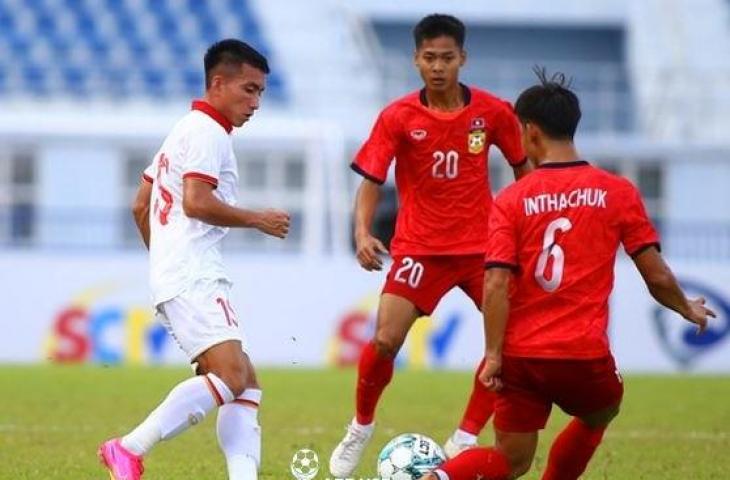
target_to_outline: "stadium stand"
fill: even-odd
[[[271,58],[272,51],[253,9],[247,0],[182,1],[160,0],[0,0],[0,97],[52,97],[99,98],[124,100],[133,97],[168,99],[200,95],[203,85],[201,56],[207,46],[219,39],[232,36],[244,39]],[[266,97],[281,102],[286,101],[286,90],[281,73],[277,71],[275,58]]]

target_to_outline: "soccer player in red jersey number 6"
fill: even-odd
[[[609,423],[618,413],[623,393],[622,380],[611,353],[607,334],[608,300],[613,285],[615,257],[620,244],[633,260],[654,299],[673,310],[703,331],[712,312],[704,306],[704,298],[688,300],[660,253],[658,236],[647,215],[637,188],[627,180],[594,167],[580,158],[572,141],[581,115],[578,98],[566,85],[561,73],[547,80],[544,70],[537,70],[541,83],[522,92],[514,107],[522,125],[522,143],[529,157],[538,169],[523,180],[505,189],[496,199],[490,216],[483,312],[486,332],[486,363],[479,377],[489,388],[498,391],[495,413],[496,448],[474,448],[460,454],[426,477],[432,480],[498,480],[520,477],[530,469],[538,439],[538,431],[544,428],[553,404],[574,417],[552,444],[542,480],[574,480],[580,477],[597,448]]]
[[[423,89],[409,94],[393,102],[381,112],[368,139],[358,153],[351,167],[364,177],[356,195],[355,212],[355,236],[358,262],[368,271],[382,269],[380,254],[387,253],[382,243],[370,231],[381,185],[394,158],[396,182],[400,204],[391,251],[393,262],[380,298],[375,336],[364,349],[359,362],[356,398],[356,414],[345,437],[335,449],[330,460],[330,472],[337,478],[350,477],[372,435],[376,403],[393,374],[394,359],[414,321],[420,316],[431,314],[442,297],[455,286],[460,288],[480,307],[483,290],[483,257],[486,247],[487,222],[492,200],[489,184],[487,157],[489,148],[496,144],[513,168],[517,178],[531,170],[520,144],[518,122],[509,104],[482,90],[459,83],[459,72],[466,59],[464,46],[465,28],[461,21],[449,15],[431,15],[422,19],[414,29],[416,51],[414,60],[425,85]],[[474,389],[459,430],[446,442],[447,454],[454,455],[461,449],[475,444],[477,435],[491,415],[494,394],[477,381],[475,376]]]
[[[193,102],[192,110],[176,124],[145,172],[135,201],[134,216],[144,242],[150,252],[150,276],[153,300],[158,318],[195,366],[197,375],[176,385],[142,423],[124,437],[107,441],[99,449],[99,454],[114,480],[138,480],[143,474],[142,458],[160,441],[170,439],[201,421],[208,412],[218,407],[217,432],[219,444],[225,456],[230,480],[256,480],[260,461],[261,433],[257,418],[261,394],[239,322],[229,299],[231,283],[222,263],[221,242],[231,227],[255,228],[268,235],[283,238],[288,234],[289,214],[278,210],[251,211],[236,207],[238,184],[237,164],[230,135],[234,127],[241,127],[258,109],[269,69],[266,58],[243,41],[228,39],[212,45],[205,55],[206,94],[204,99]]]

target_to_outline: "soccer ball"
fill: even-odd
[[[294,454],[290,467],[292,473],[297,480],[309,480],[315,477],[319,469],[319,462],[317,454],[313,451],[309,449],[301,449]]]
[[[446,460],[445,454],[439,445],[432,439],[423,435],[412,433],[400,435],[388,442],[379,454],[377,468],[379,476],[384,480],[414,480],[419,478],[437,467]]]

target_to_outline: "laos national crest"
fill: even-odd
[[[468,149],[471,154],[478,154],[483,152],[486,144],[486,127],[484,119],[480,117],[472,119],[468,139]]]

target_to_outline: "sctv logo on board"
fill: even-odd
[[[170,340],[164,328],[153,320],[153,312],[150,306],[139,300],[145,297],[134,285],[122,285],[115,283],[96,284],[84,290],[72,298],[54,314],[49,334],[44,345],[45,357],[55,362],[91,362],[108,364],[127,363],[159,362],[163,360],[166,347]]]
[[[434,316],[425,316],[418,319],[413,325],[396,359],[396,367],[422,368],[445,366],[449,360],[449,354],[456,349],[457,337],[465,327],[468,316],[479,317],[478,313],[470,301],[465,301],[457,306],[452,302],[445,308],[441,309],[444,313]],[[372,294],[365,297],[344,313],[337,319],[327,352],[327,364],[334,366],[349,366],[357,364],[362,350],[374,335],[379,294]],[[475,355],[462,359],[467,366],[477,359],[479,352],[478,348]],[[477,328],[482,328],[478,319],[468,318],[474,321]],[[478,341],[474,345],[482,346]]]

